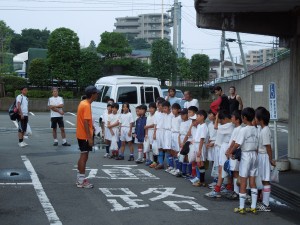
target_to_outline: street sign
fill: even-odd
[[[277,100],[276,87],[275,83],[270,83],[269,88],[269,103],[270,119],[272,120],[276,120],[278,119],[277,104]]]

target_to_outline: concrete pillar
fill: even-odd
[[[291,43],[290,70],[289,93],[289,125],[288,148],[288,157],[291,164],[291,169],[300,170],[300,18],[299,16],[296,23],[297,25],[297,32],[291,40],[290,45]]]

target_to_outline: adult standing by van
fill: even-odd
[[[93,188],[93,184],[89,183],[87,179],[85,179],[85,171],[86,165],[88,158],[89,152],[92,151],[93,143],[93,125],[91,107],[91,103],[98,98],[98,92],[96,86],[89,86],[85,89],[86,99],[81,101],[78,107],[77,114],[77,120],[76,135],[78,142],[79,148],[81,152],[80,157],[78,161],[78,167],[77,180],[76,184],[78,188]]]
[[[193,97],[190,91],[185,91],[184,94],[184,98],[186,101],[184,104],[184,108],[188,109],[190,106],[194,106],[198,108],[199,110],[199,101],[197,99],[193,99]]]
[[[57,125],[58,125],[61,131],[62,142],[62,146],[71,146],[66,140],[66,136],[64,127],[64,123],[63,118],[64,112],[63,110],[64,102],[62,97],[58,96],[58,89],[57,87],[53,87],[52,90],[52,94],[53,96],[49,98],[48,102],[48,106],[50,110],[51,121],[51,125],[53,136],[54,142],[53,146],[58,146],[57,131]]]
[[[228,97],[229,101],[230,113],[231,115],[234,111],[239,110],[237,111],[241,112],[243,108],[243,105],[242,100],[240,96],[236,94],[236,88],[233,86],[231,86],[229,90],[230,95]]]
[[[174,103],[178,103],[178,104],[180,103],[180,99],[175,96],[176,92],[176,89],[174,88],[169,88],[168,90],[168,94],[165,98],[166,101],[170,102],[171,107]]]
[[[17,118],[18,124],[18,132],[19,144],[18,142],[19,147],[23,147],[22,148],[28,145],[28,144],[23,141],[24,137],[25,132],[26,133],[28,121],[28,100],[27,95],[28,89],[25,87],[23,87],[19,90],[21,90],[21,94],[16,97],[16,104],[18,111],[19,114]]]

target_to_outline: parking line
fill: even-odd
[[[46,194],[44,190],[36,172],[28,158],[25,155],[21,156],[25,166],[29,173],[32,180],[32,183],[33,185],[39,200],[50,223],[52,225],[62,225],[62,223],[58,217]]]
[[[69,112],[66,113],[74,116],[76,116],[76,114]]]
[[[73,126],[75,126],[75,124],[67,120],[66,121],[66,122]]]
[[[0,187],[2,185],[33,185],[33,183],[0,183]]]
[[[31,112],[28,112],[33,116],[35,116],[35,114]]]
[[[17,128],[18,128],[18,124],[17,121],[13,121],[13,122],[16,127]]]

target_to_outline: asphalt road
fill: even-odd
[[[35,113],[29,118],[33,133],[26,142],[30,145],[25,148],[19,148],[17,144],[17,129],[6,113],[0,113],[0,224],[26,225],[61,224],[68,224],[72,225],[83,224],[129,225],[134,224],[170,224],[174,225],[191,224],[266,224],[298,224],[299,211],[287,205],[281,199],[273,199],[272,207],[273,211],[269,213],[259,213],[259,215],[239,215],[233,213],[233,208],[238,206],[238,202],[223,199],[215,200],[209,199],[203,196],[210,189],[193,187],[188,180],[177,178],[162,171],[156,171],[142,165],[137,165],[132,162],[111,160],[103,158],[104,150],[99,150],[90,154],[87,173],[91,182],[96,186],[92,189],[80,189],[75,186],[76,170],[76,164],[79,156],[79,152],[75,137],[75,130],[76,116],[72,114],[66,114],[64,119],[67,133],[67,138],[72,147],[52,146],[52,135],[49,126],[49,113]],[[279,131],[279,155],[285,157],[287,150],[287,128],[285,124],[279,124],[281,131]],[[207,175],[207,179],[209,182],[211,176]]]

